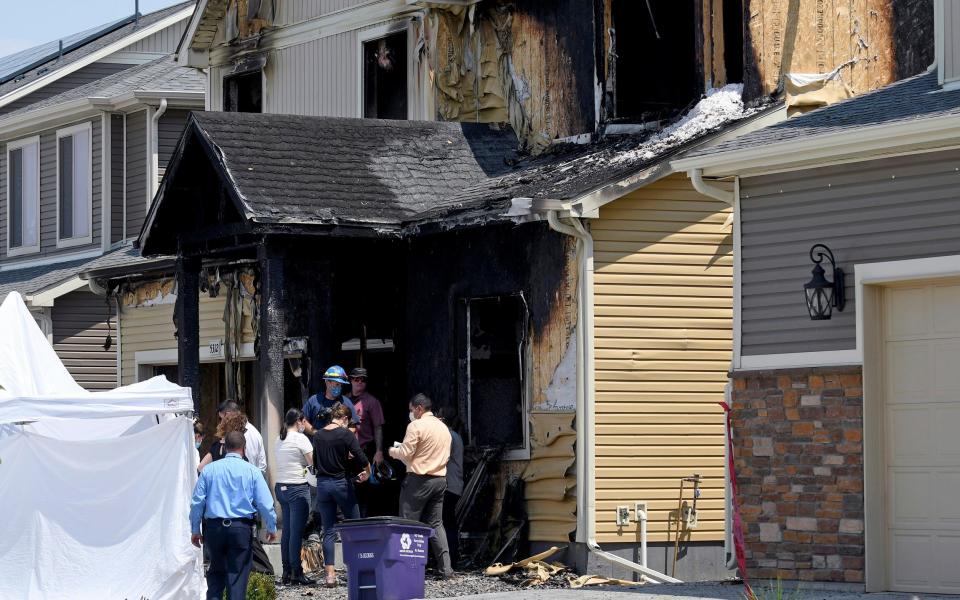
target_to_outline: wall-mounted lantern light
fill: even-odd
[[[829,320],[832,314],[832,310],[835,306],[838,311],[842,311],[845,305],[844,286],[844,274],[842,270],[836,267],[835,259],[830,249],[822,244],[815,244],[810,251],[810,258],[815,265],[812,271],[813,278],[803,286],[809,315],[812,320]],[[824,267],[820,266],[824,259],[828,259],[832,270],[833,281],[826,280]]]

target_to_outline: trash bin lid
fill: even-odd
[[[411,526],[426,528],[431,528],[426,524],[418,521],[392,516],[378,516],[358,519],[346,519],[337,525],[338,528],[381,526],[388,525]]]

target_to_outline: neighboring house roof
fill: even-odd
[[[34,112],[65,104],[74,100],[101,99],[109,100],[147,92],[175,92],[179,93],[194,92],[197,97],[202,98],[206,88],[206,76],[199,70],[177,65],[171,54],[131,68],[69,90],[3,115],[0,119],[0,125],[9,120],[15,120]]]
[[[104,278],[110,278],[114,276],[130,276],[151,271],[168,269],[174,265],[175,258],[162,256],[154,258],[146,258],[141,255],[139,250],[131,245],[127,244],[111,251],[83,265],[79,270],[79,277],[84,280]]]
[[[959,132],[955,117],[960,116],[960,89],[944,89],[939,86],[935,69],[869,92],[804,114],[712,147],[696,151],[675,162],[676,167],[682,169],[711,167],[715,174],[743,172],[751,162],[773,170],[783,166],[800,166],[830,159],[865,158],[874,153],[889,153],[901,145],[920,150],[948,137],[956,137]],[[930,130],[925,138],[904,138],[906,132]]]
[[[157,214],[165,210],[165,188],[172,177],[174,182],[186,147],[198,143],[230,190],[238,211],[251,223],[260,224],[361,227],[386,230],[399,228],[404,220],[435,206],[486,177],[504,174],[510,169],[506,161],[516,159],[517,138],[509,128],[470,123],[385,120],[240,113],[200,112],[192,114],[168,168],[140,239],[143,248],[150,249],[144,240],[151,235]]]
[[[114,46],[125,46],[144,36],[151,28],[187,10],[191,10],[195,2],[187,1],[141,16],[138,22],[130,22],[116,29],[104,28],[104,35],[93,36],[80,46],[33,68],[14,79],[0,84],[0,107],[12,100],[8,98],[18,90],[42,81],[52,81],[58,78],[58,72],[72,71],[96,60],[98,52]],[[186,14],[179,18],[186,18]]]
[[[17,291],[29,302],[31,297],[65,282],[76,276],[78,270],[91,261],[90,257],[76,260],[6,271],[0,271],[0,297],[5,297],[10,291]]]

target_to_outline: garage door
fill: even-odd
[[[885,382],[884,415],[886,466],[887,581],[892,590],[939,593],[960,593],[960,283],[950,282],[907,287],[888,288],[884,295],[884,366]]]

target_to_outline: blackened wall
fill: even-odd
[[[463,384],[459,358],[465,348],[466,325],[462,321],[462,300],[469,298],[524,293],[533,333],[540,331],[548,322],[556,304],[556,295],[564,280],[566,263],[566,241],[564,236],[550,230],[547,225],[538,223],[518,226],[507,225],[424,237],[409,242],[409,259],[407,263],[406,345],[407,383],[408,393],[426,392],[439,405],[459,405]]]

